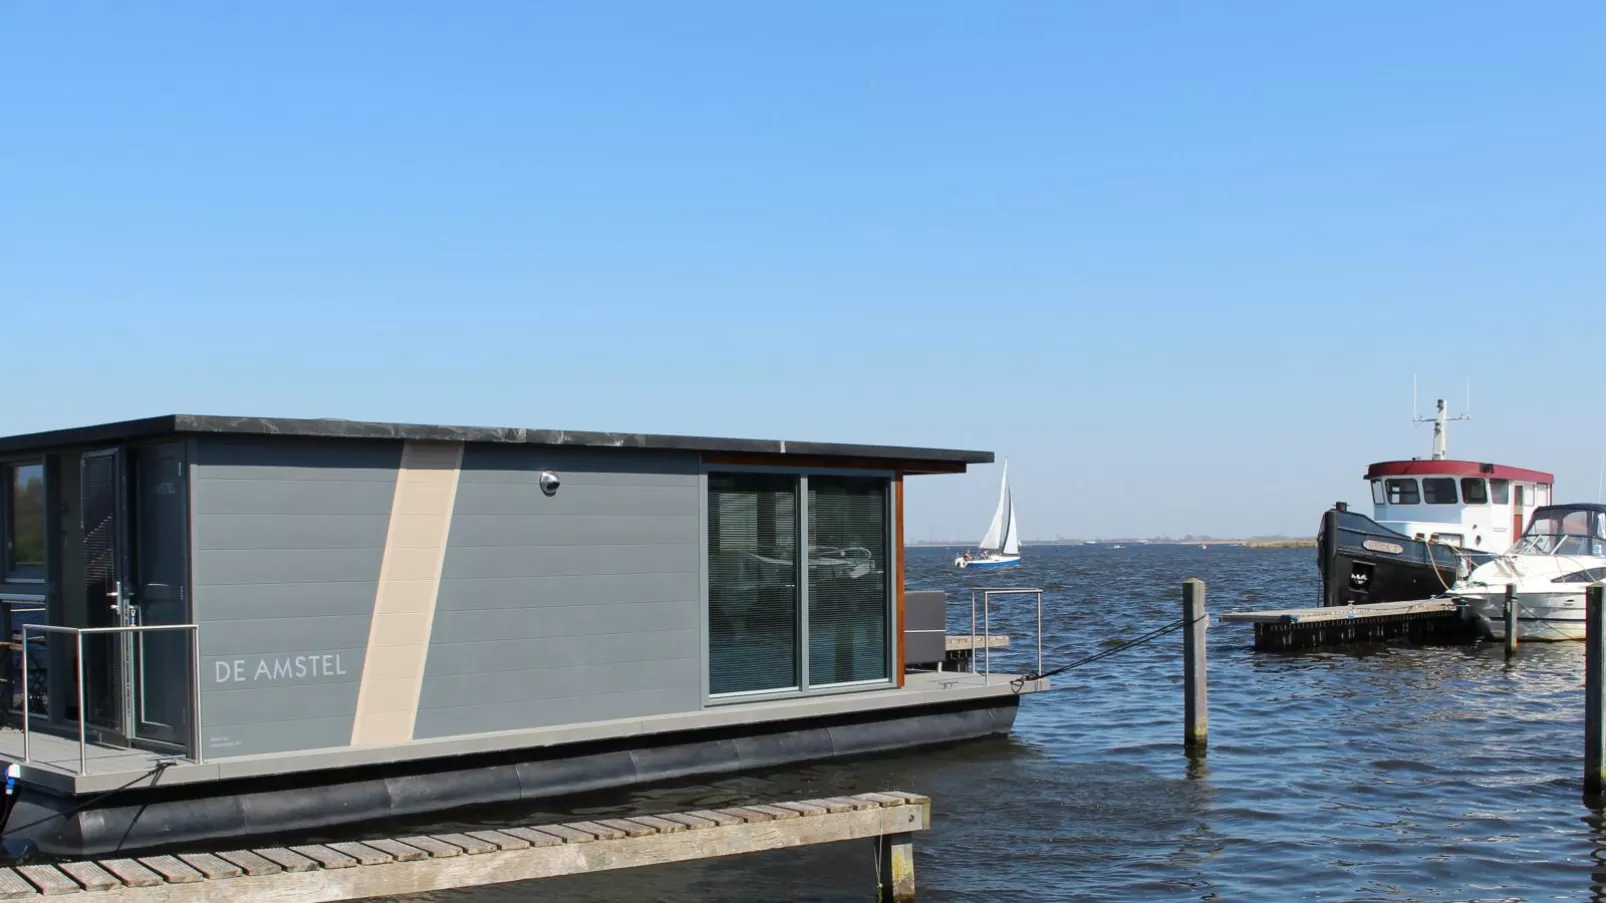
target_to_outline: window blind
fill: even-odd
[[[712,695],[794,688],[799,686],[799,626],[797,478],[783,474],[712,473],[708,474],[709,656],[709,690]]]
[[[882,478],[862,477],[810,476],[808,510],[811,548],[808,577],[809,682],[811,686],[889,678],[889,568],[888,481]]]

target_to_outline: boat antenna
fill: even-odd
[[[1436,399],[1436,414],[1430,418],[1415,415],[1416,405],[1416,379],[1413,375],[1413,423],[1432,423],[1434,428],[1432,460],[1443,460],[1447,454],[1447,423],[1453,421],[1470,420],[1470,378],[1467,383],[1467,412],[1453,417],[1449,416],[1446,402],[1442,399]]]

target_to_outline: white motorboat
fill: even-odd
[[[1021,559],[1018,526],[1008,479],[1008,462],[1006,458],[998,505],[993,519],[980,544],[981,553],[975,556],[968,550],[955,559],[955,566],[962,568],[995,568],[1016,565]]]
[[[1535,510],[1525,532],[1510,551],[1474,568],[1468,576],[1456,582],[1447,594],[1468,600],[1477,616],[1493,638],[1505,639],[1504,604],[1507,587],[1513,587],[1518,641],[1584,640],[1585,636],[1585,589],[1592,583],[1606,579],[1606,504],[1569,504],[1544,506]]]

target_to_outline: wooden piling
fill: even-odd
[[[1586,800],[1599,801],[1606,786],[1606,717],[1606,583],[1597,582],[1586,589],[1585,702],[1585,760],[1584,791]]]
[[[878,900],[882,903],[911,903],[916,900],[913,851],[913,833],[883,834],[878,840],[878,861],[879,881]]]
[[[1183,643],[1185,693],[1185,722],[1184,745],[1189,751],[1204,752],[1208,744],[1208,725],[1206,635],[1208,616],[1206,605],[1206,583],[1198,578],[1188,578],[1183,585],[1182,611],[1184,620]]]
[[[1517,620],[1517,611],[1515,599],[1515,584],[1507,584],[1504,601],[1504,623],[1505,637],[1504,644],[1505,654],[1509,658],[1515,655],[1518,647]]]

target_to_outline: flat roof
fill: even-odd
[[[42,452],[58,448],[182,434],[224,434],[354,439],[417,440],[496,443],[560,447],[617,448],[803,458],[851,459],[901,465],[911,472],[962,472],[966,465],[993,463],[993,452],[894,446],[629,433],[393,423],[334,419],[306,419],[177,414],[13,436],[0,437],[0,454]]]

